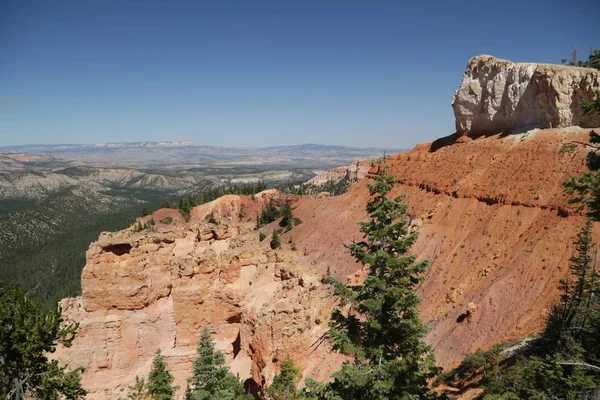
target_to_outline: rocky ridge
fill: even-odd
[[[589,127],[600,126],[600,116],[584,116],[581,107],[581,101],[593,99],[595,90],[600,90],[600,71],[594,69],[550,64],[516,63],[486,55],[481,55],[472,58],[469,62],[461,84],[454,96],[452,105],[454,110],[457,133],[475,136],[485,134],[491,134],[538,128],[553,128],[573,126],[582,124]]]
[[[253,388],[268,382],[277,371],[279,360],[290,354],[305,375],[324,380],[341,363],[340,357],[328,353],[326,343],[318,345],[334,301],[328,286],[319,283],[328,268],[340,279],[360,280],[361,268],[350,257],[344,245],[360,237],[356,222],[365,218],[364,206],[369,196],[364,181],[353,185],[347,194],[327,198],[284,196],[270,190],[253,198],[229,195],[194,209],[190,221],[186,223],[178,211],[165,209],[154,212],[155,231],[106,233],[90,247],[82,277],[83,297],[63,301],[64,316],[82,324],[72,349],[61,349],[57,356],[62,362],[86,368],[83,382],[92,399],[116,398],[137,376],[147,374],[154,352],[160,347],[180,385],[185,385],[201,327],[211,325],[220,348],[226,351],[231,368]],[[414,224],[421,233],[413,251],[431,260],[428,279],[419,291],[422,298],[421,314],[431,327],[427,340],[433,345],[439,364],[450,368],[469,352],[502,341],[513,340],[535,333],[543,326],[545,315],[556,294],[557,281],[566,275],[572,240],[583,218],[571,208],[560,184],[571,175],[584,171],[585,149],[570,146],[572,140],[586,140],[589,130],[573,128],[566,130],[548,130],[507,137],[495,136],[460,142],[432,151],[431,145],[422,145],[409,152],[390,156],[386,162],[402,181],[395,194],[406,194]],[[267,239],[260,243],[253,218],[267,200],[292,202],[295,216],[304,222],[281,236],[284,250],[270,250]],[[204,218],[212,211],[220,224],[209,224]],[[277,222],[260,229],[269,237]]]
[[[349,165],[330,169],[312,178],[304,184],[307,185],[317,187],[321,187],[329,183],[336,183],[347,177],[352,182],[358,182],[364,178],[375,163],[375,159],[371,158],[367,158],[365,159],[359,160]]]

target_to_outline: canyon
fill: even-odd
[[[345,359],[331,352],[325,337],[329,315],[336,302],[331,286],[321,282],[329,271],[342,281],[359,282],[366,273],[350,255],[346,245],[361,238],[356,222],[366,220],[365,205],[370,197],[366,186],[382,164],[370,162],[367,174],[340,196],[293,196],[269,189],[254,196],[228,195],[194,208],[188,221],[177,209],[160,209],[138,220],[143,223],[155,220],[154,228],[140,231],[134,226],[118,232],[106,232],[90,245],[81,279],[82,296],[61,301],[64,319],[81,324],[72,348],[60,348],[55,355],[64,365],[85,367],[82,383],[90,399],[115,399],[126,394],[136,376],[147,376],[155,351],[160,349],[183,392],[202,327],[210,327],[218,348],[225,352],[228,364],[251,392],[256,392],[278,372],[279,362],[290,355],[304,376],[325,380]],[[547,108],[545,103],[531,103],[531,109],[518,109],[519,117],[499,123],[496,106],[479,109],[477,118],[465,110],[470,95],[465,91],[475,72],[512,67],[486,55],[472,58],[454,101],[457,118],[457,133],[391,156],[383,161],[400,180],[393,194],[403,194],[408,202],[412,229],[418,230],[420,236],[412,251],[430,262],[425,283],[419,287],[421,317],[431,326],[426,341],[432,345],[439,365],[450,369],[468,353],[502,342],[515,341],[534,334],[543,327],[548,310],[556,298],[558,281],[566,276],[574,238],[584,219],[563,190],[562,182],[585,171],[586,148],[574,142],[587,142],[591,129],[572,126],[579,117],[572,102],[554,103],[565,117],[546,129],[529,129],[531,121],[536,125],[548,120],[529,117]],[[274,250],[260,237],[278,228],[277,221],[256,230],[256,216],[268,202],[292,204],[296,225],[281,236],[282,248]],[[597,87],[597,72],[555,65],[570,82],[590,81],[590,88]],[[484,87],[506,87],[487,74]],[[559,97],[573,89],[566,83]],[[505,130],[523,127],[523,131],[509,134]],[[531,65],[534,72],[550,67]],[[570,96],[578,106],[581,98]],[[479,96],[476,104],[488,101]]]

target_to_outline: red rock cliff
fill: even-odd
[[[341,279],[360,277],[360,269],[343,246],[359,236],[356,222],[365,218],[364,208],[369,196],[363,180],[341,196],[325,198],[285,198],[270,190],[254,198],[230,195],[194,209],[190,221],[186,223],[176,210],[159,210],[152,216],[157,222],[171,216],[171,224],[157,223],[154,233],[126,231],[104,234],[89,249],[82,277],[83,296],[62,301],[66,318],[82,323],[72,349],[61,349],[57,355],[62,362],[86,368],[83,381],[91,399],[116,398],[137,376],[148,374],[154,352],[160,347],[182,389],[190,372],[200,328],[211,325],[219,347],[226,352],[229,365],[252,387],[270,380],[278,369],[278,361],[290,354],[305,375],[324,380],[343,360],[328,352],[327,343],[318,344],[334,302],[330,288],[320,282],[328,267]],[[570,176],[585,171],[583,147],[564,146],[574,140],[585,141],[589,131],[577,128],[538,131],[519,135],[482,137],[475,140],[463,137],[455,143],[449,138],[389,157],[387,162],[402,181],[395,192],[406,194],[420,235],[413,252],[432,260],[426,283],[420,288],[422,317],[432,325],[427,339],[434,347],[439,364],[453,366],[469,351],[533,334],[543,326],[545,314],[556,295],[557,281],[566,275],[572,240],[583,218],[572,210],[560,184]],[[258,239],[254,218],[264,203],[271,197],[278,201],[291,201],[302,223],[282,236],[283,249],[274,251]],[[209,224],[204,217],[212,211],[220,224]],[[275,224],[260,229],[270,236]]]

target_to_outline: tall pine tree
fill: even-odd
[[[285,228],[286,228],[286,232],[292,229],[293,227],[293,219],[292,208],[290,204],[289,203],[285,203],[281,208],[280,212],[282,217],[281,221],[279,222],[279,226]]]
[[[153,399],[158,400],[170,400],[174,395],[178,387],[172,385],[174,378],[167,369],[167,365],[159,349],[157,351],[153,362],[153,366],[148,376],[148,381],[147,388]]]
[[[270,245],[271,249],[276,249],[281,248],[281,243],[279,234],[277,230],[274,230],[272,234],[272,238],[270,242]]]
[[[428,261],[416,262],[417,256],[408,252],[417,238],[417,233],[409,231],[408,205],[403,196],[392,198],[388,197],[397,180],[389,174],[388,167],[384,164],[373,183],[367,185],[371,198],[366,207],[369,217],[368,222],[358,223],[365,240],[352,243],[350,247],[351,253],[357,261],[368,268],[368,275],[362,285],[347,286],[331,278],[336,293],[349,308],[333,310],[331,318],[329,336],[334,350],[353,357],[353,361],[346,362],[341,369],[333,375],[334,381],[327,385],[326,398],[347,400],[358,399],[423,399],[432,397],[426,382],[438,372],[430,347],[422,341],[428,327],[420,320],[417,308],[420,301],[416,291],[417,287],[423,280]]]
[[[568,278],[560,281],[559,288],[561,292],[560,301],[552,308],[542,339],[548,351],[554,353],[558,352],[566,356],[575,356],[579,349],[575,348],[577,343],[586,342],[591,323],[597,318],[598,309],[598,293],[600,289],[600,277],[596,268],[595,258],[592,239],[592,221],[588,219],[574,242],[576,253],[570,260],[570,274]]]
[[[281,362],[281,366],[280,373],[274,377],[272,385],[267,390],[267,394],[274,400],[296,400],[301,398],[299,393],[296,388],[296,386],[301,376],[300,371],[295,366],[291,358],[288,356],[285,360]]]
[[[193,376],[188,379],[188,386],[185,397],[186,400],[238,400],[252,398],[244,393],[243,387],[236,376],[233,375],[225,364],[225,358],[223,353],[215,349],[214,341],[208,328],[204,328],[201,332],[200,338],[197,350],[198,356],[193,363]]]

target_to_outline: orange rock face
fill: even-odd
[[[298,198],[282,196],[275,191],[266,191],[254,198],[229,195],[195,209],[188,223],[177,210],[162,209],[140,220],[143,224],[153,218],[156,223],[153,230],[135,232],[135,227],[116,233],[105,233],[88,249],[86,266],[82,274],[82,298],[63,300],[62,305],[66,319],[80,323],[79,333],[72,349],[60,348],[56,356],[67,365],[86,367],[83,382],[91,400],[122,397],[136,376],[148,375],[154,353],[159,349],[163,352],[181,390],[185,390],[185,380],[190,374],[200,330],[208,325],[213,330],[218,348],[224,351],[233,372],[238,373],[250,389],[257,390],[277,372],[278,361],[291,355],[308,375],[326,379],[332,366],[341,365],[341,357],[330,357],[327,344],[318,345],[327,325],[330,290],[320,284],[321,277],[298,262],[299,252],[290,250],[287,243],[284,249],[271,250],[269,240],[259,241],[259,233],[255,229],[255,216],[268,200],[296,202]],[[205,221],[210,211],[220,223],[214,224]],[[275,227],[264,227],[269,233]]]
[[[328,268],[340,279],[360,280],[364,274],[343,245],[360,238],[356,222],[366,218],[364,208],[369,196],[364,181],[357,183],[343,196],[320,198],[299,198],[268,191],[253,198],[229,195],[194,209],[188,223],[174,210],[158,210],[153,218],[170,216],[173,222],[157,224],[154,231],[106,233],[90,246],[82,275],[83,297],[63,300],[64,316],[82,325],[72,348],[59,350],[56,355],[64,364],[86,367],[83,383],[91,399],[117,398],[134,381],[135,375],[146,376],[156,350],[160,348],[183,391],[201,328],[210,326],[234,373],[239,373],[249,387],[256,388],[269,381],[278,370],[278,361],[290,355],[305,375],[325,380],[344,360],[330,353],[326,342],[320,343],[334,300],[329,286],[319,283]],[[556,297],[558,280],[566,275],[574,238],[583,220],[568,203],[561,182],[585,170],[585,148],[567,146],[572,140],[586,141],[589,130],[571,128],[530,132],[520,135],[440,140],[388,158],[387,163],[402,182],[394,193],[406,195],[414,225],[421,233],[413,251],[431,261],[427,280],[420,288],[422,317],[432,326],[426,340],[433,345],[439,365],[448,367],[458,363],[464,355],[479,348],[533,334],[543,326],[545,314]],[[261,242],[254,227],[256,215],[267,200],[290,201],[301,223],[282,236],[283,250],[271,250],[267,242],[277,223],[261,228],[268,238]],[[219,224],[209,224],[205,218],[212,211]]]

